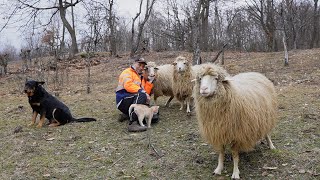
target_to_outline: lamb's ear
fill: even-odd
[[[42,85],[46,82],[41,81],[39,82],[38,80],[37,85]]]

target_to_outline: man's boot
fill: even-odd
[[[151,122],[154,123],[158,123],[159,121],[159,111],[157,114],[153,114],[153,116]]]
[[[123,122],[127,120],[129,120],[129,116],[125,114],[121,113],[123,114],[119,114],[118,120],[119,122]]]
[[[133,121],[132,123],[128,125],[128,132],[139,132],[146,131],[147,129],[147,127],[145,126],[140,126],[138,122],[137,121]]]

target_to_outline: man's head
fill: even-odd
[[[133,66],[138,73],[140,74],[142,73],[144,69],[146,64],[147,64],[145,60],[143,59],[145,58],[140,57],[136,57],[135,59],[134,57],[134,62]]]

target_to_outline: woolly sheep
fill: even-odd
[[[178,56],[173,63],[174,67],[173,74],[173,80],[172,87],[174,96],[180,101],[181,105],[180,111],[181,110],[183,109],[184,102],[186,102],[187,106],[187,113],[190,113],[190,103],[192,95],[193,87],[192,78],[193,80],[193,73],[191,63],[186,59],[187,58],[182,56]]]
[[[201,70],[197,75],[196,82],[193,94],[195,103],[197,117],[200,131],[203,137],[213,146],[215,150],[219,152],[218,165],[214,172],[216,174],[220,174],[223,169],[224,153],[226,145],[230,145],[234,163],[232,178],[238,180],[240,172],[238,168],[239,158],[239,151],[248,151],[252,150],[257,142],[265,137],[270,149],[275,149],[269,135],[268,134],[275,125],[276,121],[276,111],[277,106],[275,89],[271,81],[261,74],[252,72],[246,73],[241,73],[231,78],[223,68],[213,64],[203,64]]]
[[[173,69],[173,65],[169,64],[161,65],[162,66],[157,66],[156,63],[152,62],[148,62],[146,66],[146,70],[148,71],[149,75],[147,75],[151,78],[153,78],[156,80],[152,83],[154,84],[153,91],[155,104],[157,104],[157,98],[161,96],[169,96],[170,98],[166,101],[165,106],[169,107],[169,104],[174,97],[174,95],[172,89],[172,83]]]

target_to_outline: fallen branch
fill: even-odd
[[[220,55],[224,50],[226,48],[227,44],[224,44],[224,45],[220,51],[219,51],[215,57],[215,58],[212,59],[214,60],[210,61],[213,63],[217,60]]]

